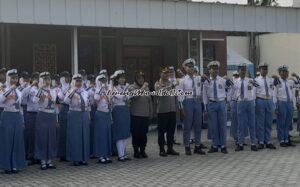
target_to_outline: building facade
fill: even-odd
[[[219,60],[221,64],[221,74],[226,74],[226,37],[229,32],[275,32],[300,33],[300,9],[295,8],[259,7],[250,6],[166,0],[43,0],[0,0],[1,42],[1,65],[7,67],[13,67],[31,72],[48,70],[54,73],[66,70],[76,72],[83,67],[89,73],[96,73],[102,68],[107,68],[111,72],[120,67],[128,71],[129,80],[133,79],[133,72],[137,70],[145,70],[148,81],[157,80],[159,68],[166,65],[172,65],[176,67],[186,58],[191,57],[195,58],[201,71],[205,73],[208,60]]]

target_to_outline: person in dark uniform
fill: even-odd
[[[91,74],[87,76],[87,86],[86,90],[88,93],[88,97],[89,103],[88,110],[90,113],[90,123],[89,121],[90,129],[90,152],[91,158],[94,158],[93,151],[93,143],[94,127],[95,113],[97,109],[97,105],[94,99],[95,89],[95,76],[92,74]]]
[[[71,75],[66,71],[65,71],[60,74],[60,80],[61,86],[58,96],[61,106],[60,105],[59,116],[59,120],[58,147],[58,156],[60,159],[60,161],[66,161],[66,138],[67,116],[69,109],[69,105],[63,102],[66,94],[69,89],[71,89],[70,83],[71,79]]]
[[[136,96],[131,98],[130,102],[131,124],[132,143],[134,150],[134,157],[137,158],[147,158],[148,156],[145,151],[145,150],[147,143],[147,135],[150,122],[150,119],[152,115],[152,100],[151,96]],[[129,86],[128,91],[133,91],[131,92],[137,91],[141,92],[145,91],[149,91],[149,87],[148,82],[145,82],[145,76],[143,72],[139,71],[135,73],[135,80],[133,84]]]
[[[176,123],[176,97],[172,96],[159,96],[157,97],[158,101],[157,109],[158,117],[158,143],[160,148],[159,155],[163,157],[167,156],[168,155],[179,155],[179,153],[174,150],[173,147],[174,139],[174,135]],[[173,85],[171,81],[169,79],[169,71],[168,67],[162,68],[159,80],[155,83],[155,91],[167,91],[175,88],[176,85]],[[167,134],[167,152],[166,152],[164,147],[165,143],[165,138],[164,136],[166,132]]]
[[[38,72],[34,72],[31,77],[32,82],[27,91],[24,92],[23,99],[26,98],[27,100],[27,111],[24,115],[25,123],[25,129],[24,133],[25,141],[26,158],[29,162],[28,165],[32,165],[37,163],[38,162],[34,159],[35,141],[35,134],[36,118],[39,107],[39,103],[34,103],[33,100],[34,96],[37,94],[38,90],[39,74]]]
[[[25,155],[24,139],[23,134],[23,123],[24,125],[23,117],[21,113],[21,106],[22,93],[18,90],[16,86],[18,82],[18,74],[16,69],[13,69],[7,72],[7,86],[5,89],[1,89],[0,96],[0,103],[4,103],[4,111],[2,112],[1,119],[0,129],[1,133],[0,142],[0,169],[5,170],[6,174],[16,173],[21,170],[26,166]]]

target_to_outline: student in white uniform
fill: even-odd
[[[271,136],[273,119],[274,107],[273,97],[274,87],[274,79],[270,77],[268,77],[268,64],[264,63],[259,64],[260,76],[255,78],[255,82],[259,85],[258,86],[256,90],[256,134],[258,142],[258,149],[264,149],[265,144],[267,149],[275,149],[277,148],[271,143]]]
[[[96,103],[97,107],[97,110],[95,114],[94,129],[94,133],[92,141],[93,141],[93,155],[99,158],[98,162],[102,164],[106,164],[111,163],[110,157],[112,153],[112,144],[111,129],[112,125],[111,118],[111,97],[106,93],[111,89],[111,85],[108,84],[107,79],[108,78],[105,73],[103,73],[98,76],[97,77],[95,81],[96,83],[96,90],[94,95],[94,99]]]
[[[18,90],[16,86],[18,82],[18,74],[16,69],[12,69],[7,72],[6,83],[6,88],[0,90],[0,103],[4,104],[4,110],[1,115],[0,132],[1,133],[0,140],[0,170],[4,170],[6,174],[16,173],[21,170],[26,166],[24,141],[23,130],[24,130],[23,125],[24,124],[23,117],[21,113],[21,107],[22,93]]]
[[[183,130],[184,128],[183,137],[186,155],[191,155],[190,142],[190,132],[193,126],[194,129],[195,145],[194,153],[204,155],[205,153],[200,146],[201,144],[201,129],[203,113],[202,108],[202,86],[204,82],[208,83],[208,80],[198,75],[195,75],[195,71],[194,66],[195,68],[196,63],[194,59],[188,59],[183,62],[183,66],[185,70],[186,74],[181,80],[177,88],[185,92],[192,92],[192,95],[187,96],[183,97],[178,97],[181,107],[182,105],[183,123]]]
[[[6,87],[6,70],[7,69],[3,68],[1,69],[0,70],[0,89],[5,89]],[[4,109],[4,103],[0,103],[0,116],[3,111]]]
[[[237,118],[238,122],[237,129],[238,144],[235,150],[236,151],[242,151],[244,150],[244,146],[246,134],[245,133],[245,129],[249,129],[251,142],[251,150],[253,151],[257,151],[257,145],[256,147],[257,140],[256,140],[255,117],[255,101],[256,93],[255,88],[253,85],[253,80],[247,77],[246,76],[247,68],[247,64],[243,63],[238,65],[239,78],[234,82],[233,90],[234,94],[232,95],[235,95],[237,100]]]
[[[237,111],[237,99],[236,92],[232,92],[230,104],[231,110],[231,122],[230,133],[233,138],[236,145],[238,145],[238,128]],[[239,77],[239,75],[238,71],[235,71],[234,70],[232,79],[234,84]]]
[[[293,122],[293,116],[294,106],[293,102],[294,98],[294,94],[293,91],[296,86],[295,82],[292,80],[288,79],[289,75],[289,71],[287,65],[283,65],[278,68],[279,76],[281,77],[277,80],[279,80],[275,86],[274,93],[273,101],[274,99],[275,108],[275,112],[277,116],[277,136],[281,147],[285,147],[292,146],[294,145],[289,141],[289,132]]]
[[[131,160],[128,156],[126,152],[126,141],[130,136],[130,123],[131,125],[130,117],[130,113],[128,104],[128,100],[131,98],[126,95],[117,94],[119,95],[114,95],[112,98],[112,107],[113,129],[113,136],[116,142],[116,144],[118,152],[118,160],[122,162]],[[116,77],[113,82],[112,92],[113,91],[119,92],[123,92],[127,91],[127,89],[129,85],[126,83],[125,72],[124,70],[118,70],[114,73]]]
[[[40,165],[41,163],[40,170],[52,169],[56,169],[56,167],[53,163],[53,159],[57,156],[56,128],[56,123],[57,115],[55,109],[55,102],[57,98],[57,92],[55,89],[51,89],[51,77],[49,72],[42,72],[40,75],[39,85],[39,89],[36,95],[32,99],[33,102],[39,104],[39,111],[36,118],[35,139],[35,159],[40,160]]]
[[[73,162],[73,166],[88,165],[88,160],[90,156],[90,137],[89,114],[88,108],[89,104],[88,93],[83,86],[83,77],[79,74],[75,74],[72,78],[71,89],[67,93],[64,102],[69,105],[69,110],[68,114],[66,136],[67,134],[66,149],[66,159]]]
[[[212,139],[212,145],[208,153],[218,152],[218,148],[221,148],[221,153],[228,154],[227,147],[227,116],[226,103],[227,91],[230,86],[230,81],[223,78],[219,76],[219,71],[220,63],[217,61],[213,61],[208,64],[208,68],[210,73],[210,83],[204,85],[203,90],[203,101],[205,105],[205,115],[209,114],[209,121],[210,125],[209,129]]]

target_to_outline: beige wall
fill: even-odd
[[[247,59],[249,59],[249,38],[245,36],[228,36],[227,39],[227,48],[229,48],[236,52],[242,56]]]
[[[298,74],[300,74],[300,34],[287,34],[281,33],[283,34],[270,34],[260,35],[258,39],[259,40],[260,58],[260,62],[265,62],[269,63],[270,67],[270,73],[273,74],[277,74],[277,70],[278,66],[285,64],[289,66],[290,70],[290,72],[294,72]]]

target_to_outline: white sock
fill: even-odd
[[[125,157],[126,153],[126,139],[124,139],[123,142],[123,154]]]
[[[118,140],[116,143],[118,154],[119,158],[123,157],[124,156],[123,145],[123,140]]]

